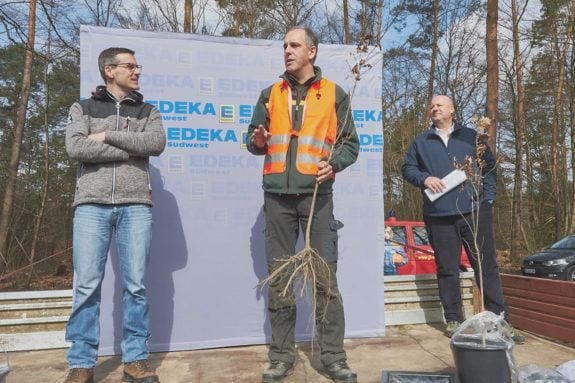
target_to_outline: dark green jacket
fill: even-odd
[[[333,107],[337,110],[338,125],[337,139],[330,162],[334,172],[339,172],[355,162],[358,156],[359,148],[359,141],[352,117],[350,99],[348,95],[340,86],[336,86],[336,103]],[[263,189],[268,192],[280,194],[296,194],[313,193],[317,177],[299,173],[295,165],[298,141],[296,137],[291,137],[285,172],[275,174],[263,175]],[[256,105],[249,128],[247,136],[247,147],[250,152],[257,155],[265,155],[267,147],[261,148],[256,147],[252,142],[253,131],[261,124],[268,128],[270,119],[265,104],[269,101],[272,85],[262,91]],[[299,131],[301,127],[303,108],[295,108],[299,104],[299,100],[304,99],[311,84],[322,79],[320,67],[314,67],[316,76],[303,85],[299,85],[286,72],[281,77],[287,81],[292,91],[292,97],[297,100],[292,111],[293,130]],[[324,182],[319,186],[318,193],[324,194],[332,192],[333,179]]]

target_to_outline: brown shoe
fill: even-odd
[[[69,372],[64,383],[94,383],[94,372],[93,368],[71,368]]]
[[[160,383],[159,378],[152,367],[146,359],[124,364],[123,381],[133,383]]]

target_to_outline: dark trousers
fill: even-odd
[[[508,309],[504,299],[499,271],[496,256],[493,226],[493,206],[488,203],[482,203],[478,211],[478,215],[472,214],[434,217],[428,216],[424,217],[433,250],[434,250],[440,299],[442,304],[446,321],[457,321],[461,322],[465,319],[463,314],[459,275],[461,248],[463,244],[473,268],[478,287],[480,287],[478,258],[476,250],[475,239],[482,258],[483,292],[485,309],[498,315],[504,311],[507,320]]]
[[[341,222],[334,220],[332,194],[317,195],[314,215],[312,223],[310,244],[329,265],[329,271],[319,272],[316,281],[316,337],[320,350],[320,361],[326,365],[347,358],[343,346],[345,323],[342,299],[338,289],[336,276],[337,266],[337,231],[341,226]],[[264,206],[266,226],[266,251],[269,274],[282,264],[281,260],[295,254],[296,243],[300,232],[305,233],[308,222],[312,195],[283,195],[264,193]],[[282,297],[282,292],[286,284],[287,276],[282,276],[269,285],[269,294],[268,309],[272,332],[272,338],[268,354],[269,359],[291,363],[295,361],[295,344],[296,304],[292,286],[288,286],[288,293]]]

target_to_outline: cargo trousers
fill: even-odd
[[[338,235],[337,230],[343,227],[342,223],[334,219],[332,194],[318,194],[316,200],[310,235],[310,244],[326,262],[328,267],[318,267],[315,286],[316,293],[315,300],[316,305],[315,316],[315,337],[320,349],[320,361],[325,365],[347,358],[343,347],[345,324],[343,302],[338,288],[336,276],[338,255],[337,248]],[[277,194],[266,192],[264,196],[264,208],[266,228],[265,241],[268,270],[270,274],[280,266],[291,256],[295,255],[296,245],[300,231],[304,234],[307,227],[312,199],[312,194]],[[294,363],[296,358],[295,343],[296,303],[293,286],[289,285],[283,294],[290,272],[287,271],[271,282],[268,287],[268,310],[272,333],[272,337],[268,354],[270,361],[278,361]]]

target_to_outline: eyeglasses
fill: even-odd
[[[127,69],[131,72],[133,72],[137,69],[140,71],[142,71],[142,65],[138,65],[133,63],[118,63],[114,64],[108,64],[108,66],[115,67],[122,67]]]

